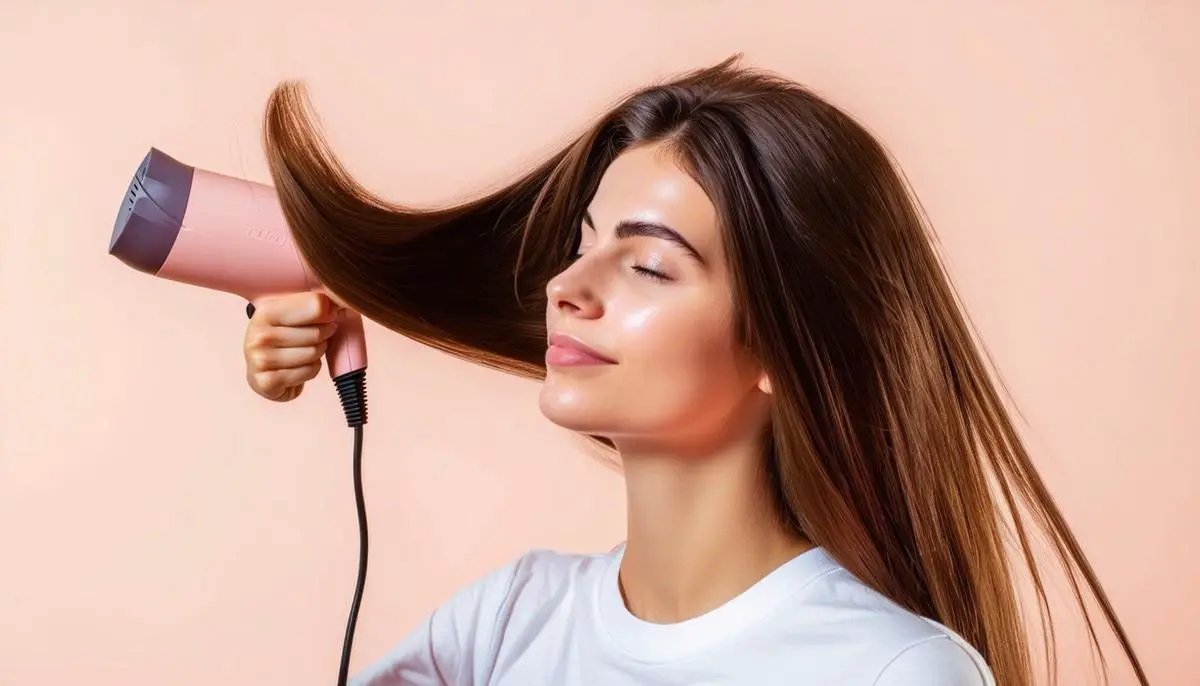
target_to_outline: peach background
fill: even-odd
[[[265,96],[280,78],[305,77],[338,151],[360,178],[394,197],[419,202],[456,198],[499,179],[572,132],[629,87],[744,50],[748,60],[805,80],[863,118],[897,153],[937,224],[963,292],[1032,427],[1028,433],[1048,478],[1159,684],[1193,684],[1194,642],[1200,631],[1200,560],[1194,552],[1200,443],[1197,290],[1200,87],[1200,4],[1192,2],[757,2],[750,12],[731,2],[297,2],[0,2],[0,151],[2,339],[0,409],[0,684],[328,684],[334,680],[357,557],[348,432],[325,376],[292,405],[278,406],[254,397],[242,378],[243,302],[137,274],[105,254],[111,223],[129,177],[151,144],[196,165],[265,180],[257,130]],[[460,363],[369,325],[371,418],[366,437],[365,476],[373,547],[354,669],[379,655],[449,592],[531,546],[592,550],[611,546],[623,530],[621,481],[538,415],[535,386]]]

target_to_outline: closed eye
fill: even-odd
[[[638,266],[634,266],[633,271],[646,277],[656,281],[665,282],[674,281],[669,276],[657,271],[646,267]]]

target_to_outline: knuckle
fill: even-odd
[[[328,294],[320,292],[315,292],[314,296],[316,299],[316,310],[318,318],[323,320],[327,320],[333,316],[339,309],[337,304]]]
[[[262,391],[270,394],[276,390],[277,376],[269,372],[257,372],[252,375],[253,381],[257,388]]]
[[[307,292],[302,295],[301,302],[306,312],[310,313],[314,316],[318,316],[323,312],[324,308],[319,292]]]
[[[250,319],[254,323],[268,321],[277,307],[277,302],[275,298],[271,296],[265,296],[254,301],[254,312]]]
[[[247,332],[246,339],[246,345],[250,348],[260,348],[268,345],[271,341],[271,337],[269,328],[260,326],[251,326]]]
[[[248,359],[253,368],[264,371],[271,361],[271,357],[267,350],[263,348],[254,348],[249,352]]]

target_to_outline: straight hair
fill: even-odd
[[[407,207],[371,194],[343,168],[315,124],[303,85],[283,81],[268,98],[263,139],[271,175],[298,248],[320,280],[346,304],[383,327],[469,361],[535,380],[545,376],[547,282],[571,263],[582,216],[609,163],[630,147],[662,142],[708,195],[719,214],[741,341],[761,362],[774,390],[764,456],[781,522],[826,550],[856,577],[909,611],[945,624],[979,650],[1002,685],[1033,686],[1034,668],[1016,584],[1018,571],[1026,572],[1036,592],[1052,681],[1056,659],[1046,588],[1034,554],[1033,533],[1040,531],[1066,572],[1094,646],[1101,648],[1080,585],[1088,588],[1144,686],[1148,679],[1096,575],[1036,469],[1010,416],[988,360],[938,259],[931,230],[899,169],[881,143],[854,118],[801,85],[766,71],[740,67],[738,56],[632,92],[568,144],[504,186],[461,204],[436,208]],[[1005,552],[1006,533],[1015,534],[1016,561]]]

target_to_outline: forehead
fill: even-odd
[[[719,242],[717,217],[715,208],[705,192],[675,161],[671,152],[661,145],[633,147],[623,153],[608,167],[588,208],[597,230],[602,233],[621,220],[634,219],[658,222],[673,228],[699,249],[715,249]]]

